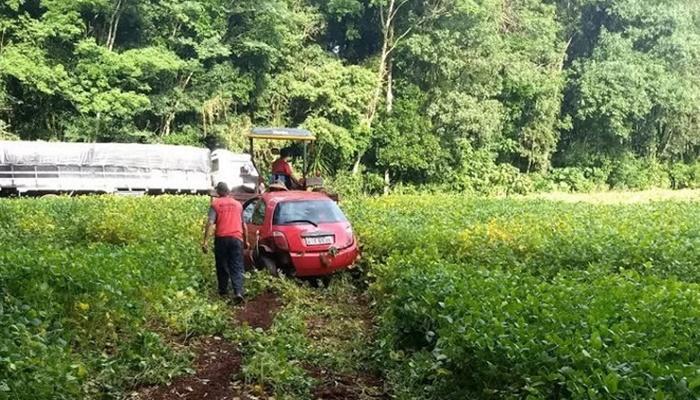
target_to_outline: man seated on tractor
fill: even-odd
[[[284,182],[277,180],[279,181],[273,181],[268,187],[267,191],[269,192],[286,191],[288,190]]]
[[[271,182],[283,181],[288,190],[300,186],[299,182],[295,177],[291,166],[289,162],[293,153],[290,148],[281,148],[279,158],[272,163],[272,173]]]

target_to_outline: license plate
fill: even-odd
[[[313,237],[308,237],[304,238],[306,246],[328,245],[333,244],[333,236],[317,236]]]

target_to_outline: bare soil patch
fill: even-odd
[[[274,321],[274,317],[282,306],[282,302],[279,296],[275,293],[271,291],[267,291],[262,293],[253,299],[245,303],[245,305],[236,312],[235,319],[241,324],[246,324],[253,328],[259,328],[265,330],[269,329]]]
[[[388,395],[380,378],[369,374],[360,373],[348,374],[340,374],[315,367],[306,366],[307,369],[312,377],[319,380],[319,384],[313,389],[312,394],[314,400],[333,400],[337,399],[354,400],[388,399]]]
[[[195,363],[196,371],[194,375],[177,378],[171,384],[147,389],[138,394],[137,398],[153,400],[173,400],[177,399],[196,400],[204,399],[211,400],[231,400],[235,397],[241,397],[241,393],[236,393],[233,383],[232,377],[240,371],[241,357],[233,345],[220,338],[205,338],[196,345],[198,355]]]

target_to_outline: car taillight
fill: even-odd
[[[346,246],[350,246],[353,244],[354,240],[354,235],[353,230],[351,225],[347,225],[345,228],[345,233],[346,231],[347,237]]]
[[[273,234],[274,245],[278,248],[276,249],[288,251],[289,247],[288,242],[284,233],[278,231],[274,231]]]

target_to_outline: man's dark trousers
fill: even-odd
[[[223,295],[228,292],[228,281],[230,277],[235,295],[243,295],[243,275],[244,271],[243,254],[243,244],[242,240],[232,237],[215,237],[214,247],[219,294]]]

